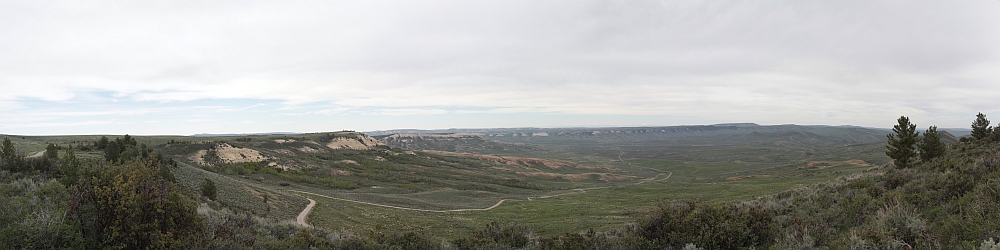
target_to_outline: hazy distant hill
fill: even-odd
[[[240,136],[263,135],[297,135],[302,134],[304,133],[292,132],[270,132],[266,133],[247,133],[225,134],[217,134],[203,133],[191,135],[194,137],[217,137]]]
[[[941,139],[941,141],[947,144],[954,144],[959,142],[959,137],[956,136],[947,131],[941,131],[939,132]]]
[[[521,153],[540,150],[538,147],[523,144],[507,143],[483,138],[480,134],[472,133],[456,133],[454,134],[396,134],[385,136],[376,136],[381,142],[391,147],[402,148],[414,150],[433,150],[466,153],[502,154]]]
[[[682,126],[646,127],[584,128],[518,128],[472,129],[424,130],[404,130],[412,134],[447,133],[471,133],[480,134],[483,138],[505,142],[542,144],[561,143],[568,141],[600,141],[604,142],[625,141],[682,141],[686,138],[697,138],[699,143],[722,144],[771,143],[775,142],[806,143],[816,145],[826,145],[879,142],[885,140],[885,135],[892,131],[881,129],[852,126],[823,126],[777,125],[764,126],[751,123],[727,124]],[[378,134],[397,131],[376,131],[367,134]]]
[[[939,131],[946,131],[948,132],[955,137],[959,137],[957,138],[968,136],[972,135],[971,134],[971,129],[969,128],[940,128]]]

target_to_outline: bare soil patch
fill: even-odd
[[[357,138],[338,137],[331,140],[326,146],[332,149],[339,150],[339,149],[362,150],[369,150],[378,146],[384,145],[379,141],[367,136],[362,135]]]
[[[268,159],[268,157],[263,156],[260,152],[252,149],[246,148],[236,148],[226,143],[219,143],[214,149],[216,155],[222,162],[231,163],[254,162],[258,162],[263,161]]]
[[[306,146],[305,146],[296,149],[298,150],[305,153],[316,153],[320,152],[319,150]]]
[[[200,150],[196,152],[191,156],[187,158],[198,165],[209,165],[215,163],[231,163],[254,162],[260,162],[270,159],[259,152],[259,151],[247,148],[237,148],[225,143],[221,143],[208,150]],[[217,158],[218,162],[208,162],[205,158],[210,154],[214,155]]]

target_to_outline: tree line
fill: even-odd
[[[937,126],[931,126],[924,132],[922,138],[916,130],[916,125],[910,122],[909,118],[904,115],[897,119],[897,124],[892,127],[893,134],[887,134],[888,139],[886,149],[886,155],[893,159],[893,164],[898,167],[907,168],[912,166],[917,157],[923,162],[927,162],[944,154],[947,147],[941,140],[941,136],[937,130]],[[983,113],[978,113],[975,120],[971,123],[971,137],[964,137],[960,138],[960,143],[981,142],[993,142],[1000,141],[1000,128],[990,126],[990,122]]]

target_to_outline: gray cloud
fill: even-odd
[[[848,1],[822,2],[782,1],[767,2],[609,1],[435,1],[431,2],[375,1],[216,2],[172,1],[167,3],[44,1],[6,1],[0,7],[0,103],[4,112],[32,112],[22,100],[66,101],[89,97],[94,92],[111,92],[118,98],[151,102],[184,102],[200,100],[251,99],[277,100],[291,106],[317,102],[331,105],[321,110],[372,110],[371,115],[436,114],[471,107],[488,112],[516,112],[589,115],[702,116],[707,123],[722,115],[732,120],[768,123],[822,123],[879,126],[901,114],[945,124],[960,113],[999,112],[1000,77],[1000,1],[961,2],[921,1],[894,2]]]

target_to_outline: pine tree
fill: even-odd
[[[0,146],[0,169],[12,171],[18,171],[22,166],[23,161],[23,157],[19,157],[18,153],[9,138],[5,137],[3,141],[2,146]]]
[[[920,150],[920,157],[923,162],[927,162],[936,157],[943,155],[946,149],[945,145],[940,140],[940,135],[937,131],[937,126],[930,126],[925,132],[923,137],[920,141],[918,145],[918,149]]]
[[[893,126],[893,131],[896,135],[888,134],[888,142],[886,154],[893,159],[894,164],[898,167],[905,168],[910,167],[910,163],[913,157],[917,156],[917,153],[914,147],[917,142],[919,133],[915,131],[916,125],[910,123],[909,118],[904,116],[902,116],[897,120],[898,124]]]
[[[983,113],[978,113],[976,117],[977,117],[975,121],[971,124],[972,129],[971,134],[973,138],[979,140],[990,137],[994,128],[990,127],[990,122]]]
[[[99,150],[105,150],[105,147],[108,145],[109,141],[107,137],[106,136],[102,136],[99,140],[95,142],[94,146]]]
[[[46,150],[43,155],[44,157],[53,159],[58,158],[58,148],[56,145],[49,143],[46,148]]]
[[[4,141],[3,142],[1,147],[0,145],[0,157],[5,163],[17,156],[16,150],[8,137],[5,137]]]
[[[79,179],[79,169],[81,165],[80,161],[76,158],[74,149],[71,145],[70,147],[66,149],[65,153],[62,158],[62,162],[60,165],[60,173],[64,176],[59,179],[59,181],[68,187],[74,184],[76,184]]]

